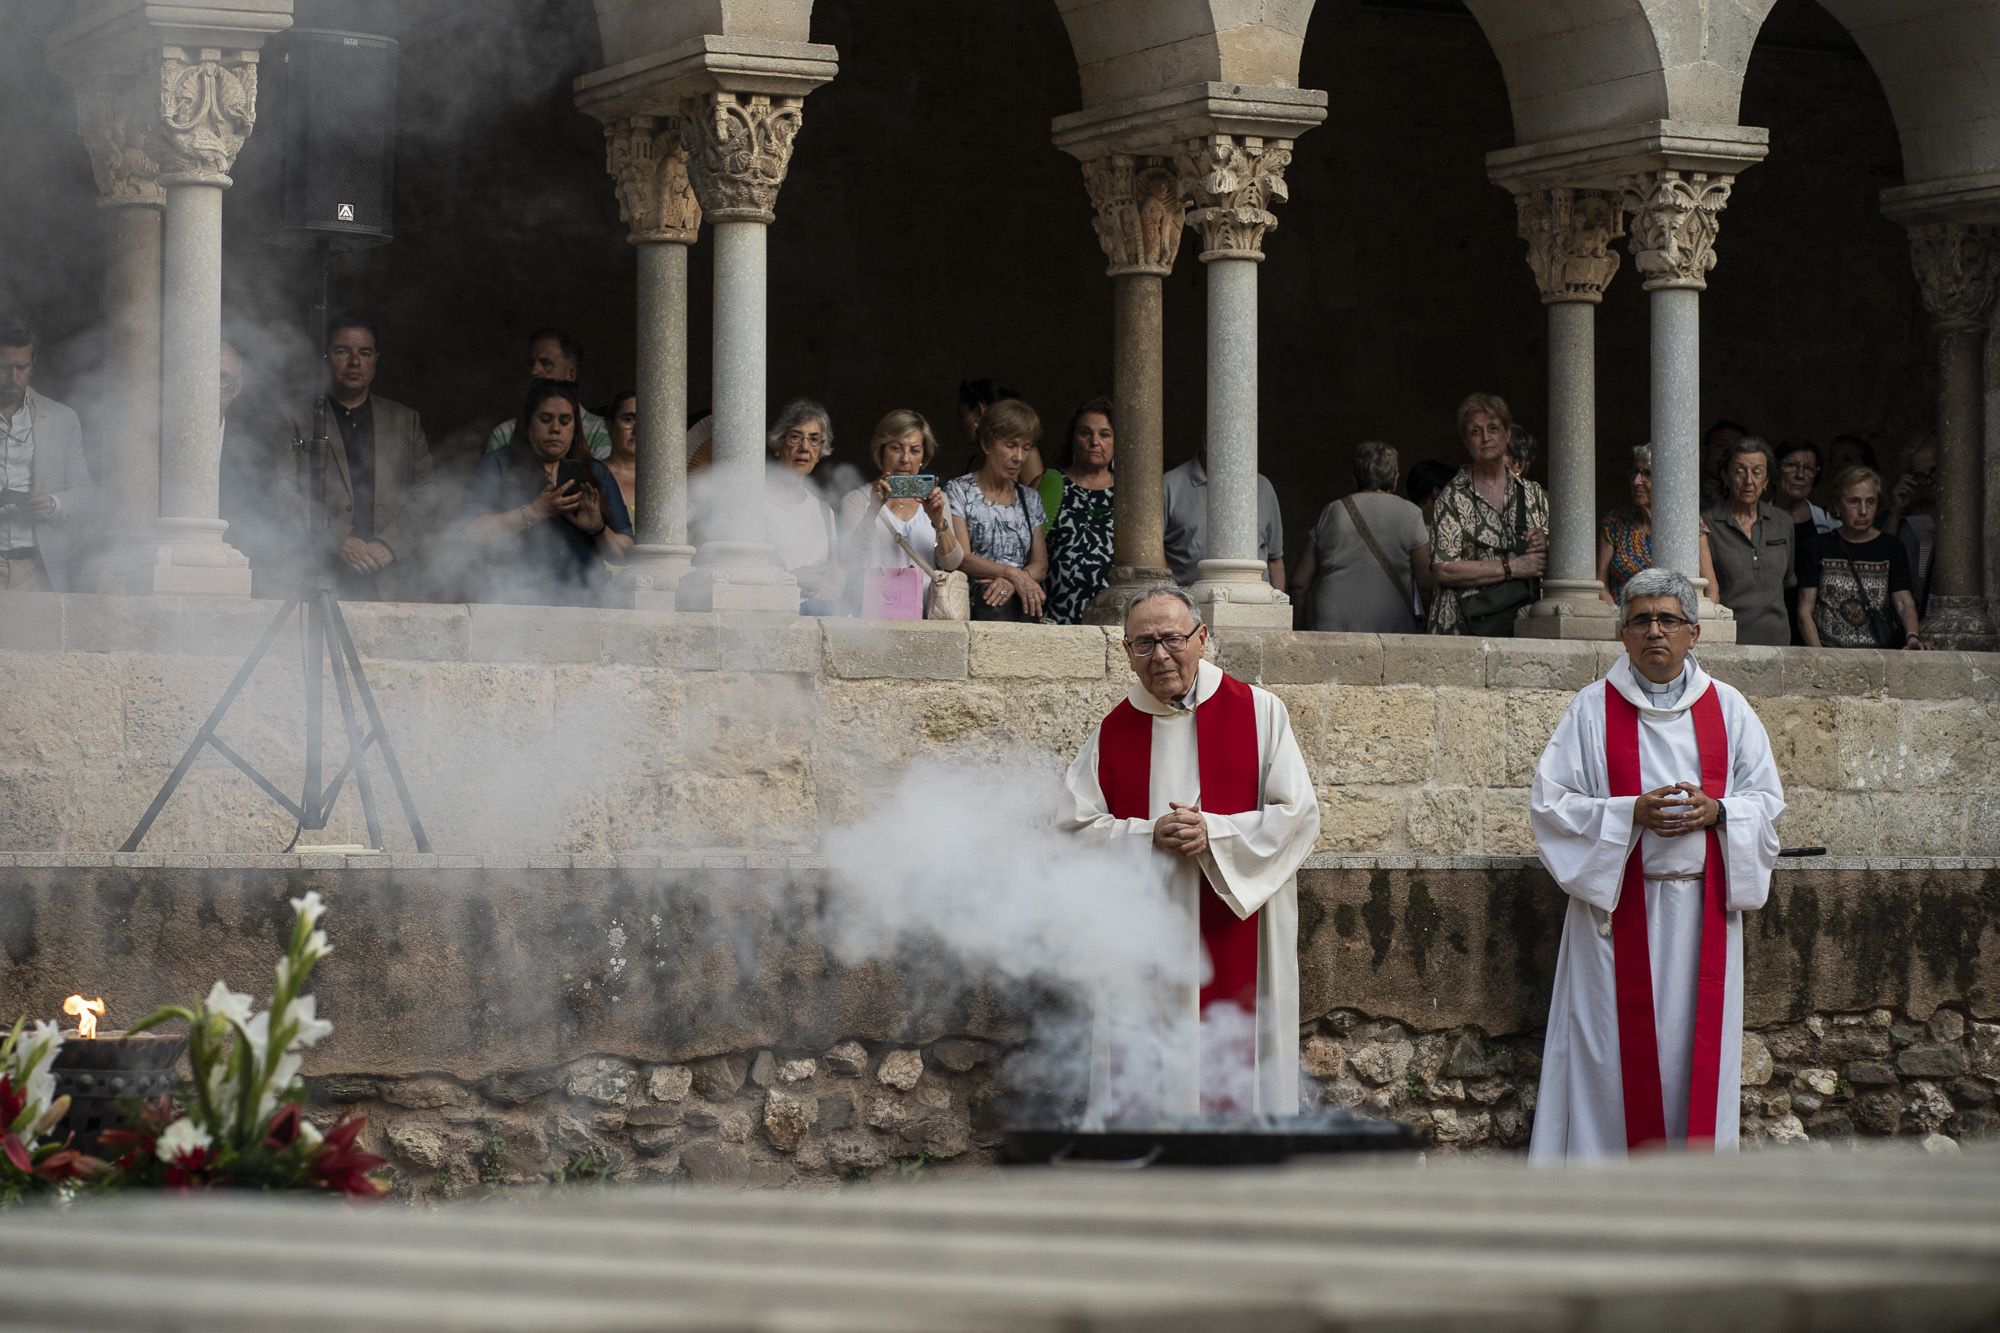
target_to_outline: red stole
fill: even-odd
[[[1254,700],[1250,686],[1225,674],[1214,694],[1195,709],[1201,808],[1205,813],[1238,814],[1261,806],[1261,759]],[[1213,969],[1210,982],[1201,988],[1199,1002],[1204,1014],[1214,1004],[1232,1004],[1254,1015],[1258,975],[1259,923],[1256,914],[1239,920],[1203,877],[1199,913],[1200,937]],[[1150,776],[1153,716],[1134,707],[1128,699],[1112,711],[1100,725],[1098,778],[1111,815],[1121,819],[1149,819],[1156,814],[1150,807]],[[1205,1095],[1203,1111],[1225,1108],[1212,1107]]]
[[[1640,849],[1636,839],[1624,873],[1618,908],[1612,915],[1616,1002],[1627,1146],[1631,1150],[1667,1140]],[[1726,870],[1720,836],[1712,825],[1706,832],[1702,920],[1687,1127],[1689,1149],[1711,1145],[1716,1130],[1723,1004],[1727,965]],[[1611,797],[1640,796],[1639,709],[1605,682],[1607,768]],[[1691,707],[1704,793],[1718,801],[1726,794],[1729,760],[1726,727],[1715,688],[1711,684]]]

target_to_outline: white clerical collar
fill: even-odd
[[[1145,687],[1144,683],[1135,677],[1128,691],[1128,698],[1135,708],[1155,716],[1174,716],[1189,713],[1198,703],[1205,703],[1219,688],[1223,675],[1220,669],[1206,659],[1198,663],[1195,683],[1190,692],[1171,703],[1163,702],[1153,696]]]
[[[1712,683],[1691,652],[1685,661],[1680,676],[1664,685],[1653,682],[1637,671],[1628,656],[1621,657],[1606,677],[1615,689],[1635,706],[1649,712],[1664,714],[1677,714],[1692,706]]]

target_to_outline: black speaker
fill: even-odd
[[[293,29],[275,44],[275,59],[268,55],[262,71],[273,89],[283,153],[278,223],[264,235],[268,242],[310,248],[329,244],[334,251],[357,250],[393,240],[393,213],[398,43],[387,37],[329,30]]]

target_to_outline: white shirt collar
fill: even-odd
[[[1629,655],[1620,657],[1605,677],[1617,691],[1642,712],[1665,716],[1676,715],[1691,707],[1713,683],[1691,651],[1685,662],[1679,680],[1663,687],[1645,678],[1632,666]]]
[[[1204,659],[1197,664],[1196,682],[1191,692],[1194,696],[1191,702],[1185,695],[1180,702],[1187,702],[1189,707],[1177,707],[1173,704],[1164,703],[1154,697],[1136,675],[1128,691],[1128,700],[1139,710],[1155,716],[1167,717],[1188,714],[1193,706],[1207,701],[1219,687],[1224,673],[1212,663]]]

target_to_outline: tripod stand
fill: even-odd
[[[348,776],[352,774],[364,815],[370,846],[381,851],[383,843],[373,785],[365,762],[368,746],[377,746],[419,852],[432,850],[338,601],[336,576],[327,559],[325,494],[329,444],[327,397],[323,394],[315,399],[311,441],[301,441],[294,430],[293,449],[304,451],[309,482],[306,519],[308,567],[297,590],[272,620],[120,850],[134,852],[206,745],[215,749],[297,821],[293,846],[301,832],[325,828]],[[216,730],[296,610],[303,616],[304,640],[302,672],[305,714],[305,773],[300,797],[295,801],[220,737]],[[323,782],[323,689],[329,668],[347,742],[347,757],[330,782]],[[326,346],[327,296],[333,254],[332,243],[320,242],[320,287],[314,312],[321,348]],[[355,707],[357,695],[369,727],[364,734]]]

